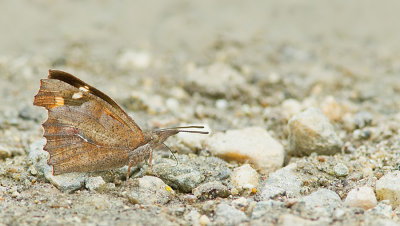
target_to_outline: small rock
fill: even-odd
[[[17,191],[14,191],[11,195],[12,198],[18,198],[20,195],[21,194]]]
[[[220,63],[216,63],[207,67],[199,67],[193,66],[188,69],[187,84],[189,89],[196,91],[202,92],[214,96],[235,96],[240,94],[239,90],[246,82],[243,76],[231,67],[228,65]]]
[[[227,160],[234,160],[243,162],[248,161],[253,164],[258,169],[265,173],[273,171],[282,167],[285,153],[282,145],[270,136],[266,130],[260,127],[249,127],[244,129],[234,130],[229,130],[224,133],[217,133],[207,138],[205,145],[213,154]]]
[[[323,155],[331,155],[340,152],[343,145],[343,143],[339,137],[338,137],[328,119],[319,109],[313,108],[309,108],[303,112],[292,117],[289,121],[289,154],[297,156],[302,156],[309,155],[314,152]]]
[[[218,205],[217,205],[215,213],[216,216],[215,221],[216,224],[225,225],[238,225],[238,224],[247,220],[247,217],[243,211],[238,210],[231,206],[227,204],[222,203]]]
[[[283,226],[292,226],[294,225],[299,226],[316,226],[321,224],[319,223],[321,222],[304,219],[300,217],[290,214],[284,214],[280,216],[278,220],[278,224],[276,225]]]
[[[359,129],[371,125],[373,118],[372,114],[368,112],[357,112],[359,113],[355,114],[354,121],[355,127]]]
[[[392,207],[389,203],[385,203],[386,200],[384,200],[380,202],[373,208],[368,210],[369,213],[374,213],[376,215],[389,218],[393,216],[393,212]]]
[[[132,188],[127,192],[126,196],[130,202],[136,204],[136,203],[148,205],[157,204],[166,204],[174,196],[175,192],[166,184],[159,178],[151,176],[145,176],[134,180],[133,185],[129,187]]]
[[[46,139],[44,138],[42,139],[32,143],[29,147],[28,152],[28,156],[29,164],[33,165],[35,167],[37,175],[42,177],[47,173],[52,173],[52,167],[47,164],[47,160],[49,157],[49,153],[43,150],[43,148],[46,143]]]
[[[123,53],[118,59],[117,64],[122,68],[130,69],[131,68],[144,69],[148,67],[151,63],[151,57],[149,53],[144,51],[135,51],[131,50]]]
[[[225,109],[228,107],[228,103],[226,99],[218,99],[215,104],[216,108],[224,110]]]
[[[183,192],[190,192],[197,186],[205,179],[201,172],[197,170],[192,167],[185,164],[184,163],[176,165],[173,161],[169,163],[163,163],[155,165],[153,169],[156,174],[172,187],[175,189],[178,189]]]
[[[210,225],[211,223],[210,219],[205,215],[201,215],[199,219],[199,221],[200,225],[204,226],[205,225]]]
[[[201,215],[200,214],[199,212],[195,210],[191,210],[189,213],[184,216],[184,219],[190,223],[192,225],[201,225],[200,220]]]
[[[0,145],[0,159],[3,159],[11,157],[11,150],[7,147],[1,144]]]
[[[48,180],[56,187],[60,190],[64,192],[72,192],[76,190],[81,189],[84,185],[85,181],[88,177],[87,173],[67,173],[55,176],[51,172],[47,172],[44,177]]]
[[[253,169],[249,164],[245,164],[245,165],[239,167],[235,169],[234,169],[233,173],[231,177],[232,183],[234,183],[238,190],[251,190],[259,185],[259,176],[256,170]]]
[[[90,191],[98,190],[102,188],[106,183],[103,179],[102,177],[98,176],[96,177],[90,177],[86,179],[85,183],[85,187]]]
[[[335,176],[340,177],[347,176],[349,172],[349,170],[346,165],[342,164],[343,163],[339,163],[334,166],[334,170]]]
[[[266,201],[261,201],[256,203],[253,209],[251,217],[253,219],[257,219],[262,217],[270,213],[271,212],[277,211],[279,209],[284,209],[286,208],[284,203],[279,201],[272,200],[268,200]]]
[[[378,200],[390,200],[390,204],[395,208],[399,206],[400,204],[400,173],[399,171],[395,171],[390,173],[389,173],[380,178],[376,183],[376,192]]]
[[[229,189],[219,181],[213,181],[211,182],[205,183],[200,185],[194,189],[193,190],[193,194],[197,197],[203,200],[208,199],[213,199],[217,197],[222,197],[224,198],[229,196],[230,194]]]
[[[303,199],[300,200],[304,202],[306,207],[310,209],[323,208],[329,208],[333,210],[333,209],[338,207],[342,205],[342,202],[339,196],[334,192],[328,189],[321,188],[315,192],[314,192],[309,195],[302,198]]]
[[[288,120],[293,116],[301,112],[302,108],[301,104],[296,100],[294,99],[288,99],[284,101],[283,101],[281,105],[282,107],[282,114],[283,114],[285,119]]]
[[[247,207],[249,204],[246,198],[242,197],[239,198],[232,201],[232,205],[236,208],[239,209]]]
[[[281,195],[293,196],[295,197],[299,195],[303,183],[301,179],[296,175],[294,171],[297,166],[295,163],[289,165],[270,174],[264,185],[261,190],[260,200],[267,200],[276,196]]]
[[[349,192],[345,200],[345,204],[349,205],[351,207],[360,207],[366,210],[367,210],[376,206],[377,202],[374,191],[371,187],[363,186],[365,187],[361,187],[353,189]]]

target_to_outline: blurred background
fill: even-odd
[[[342,112],[329,118],[340,122],[343,111],[373,110],[377,112],[394,113],[398,111],[400,83],[400,30],[398,24],[399,1],[390,1],[383,4],[376,1],[291,1],[185,1],[181,0],[161,1],[0,1],[0,49],[1,109],[5,118],[16,119],[19,113],[38,120],[43,119],[43,112],[31,106],[32,99],[39,87],[39,79],[46,77],[48,68],[65,70],[74,74],[108,94],[129,111],[144,113],[137,120],[147,122],[147,115],[167,115],[165,122],[148,123],[148,127],[175,124],[180,121],[207,120],[216,122],[216,128],[227,128],[253,124],[272,123],[271,118],[282,118],[280,114],[289,108],[294,111],[283,117],[283,122],[300,109],[310,105],[320,106],[324,103],[344,105]],[[297,100],[286,105],[285,100]],[[327,107],[327,112],[336,112]]]
[[[262,125],[275,131],[284,143],[286,122],[292,115],[309,106],[321,107],[332,121],[343,122],[343,114],[365,110],[387,114],[398,113],[400,82],[400,32],[398,22],[400,2],[390,1],[383,4],[376,1],[347,1],[335,0],[327,2],[315,0],[257,1],[185,1],[181,0],[161,1],[22,1],[0,1],[0,92],[0,110],[4,122],[28,125],[22,119],[34,120],[34,125],[45,119],[44,110],[32,106],[32,100],[39,87],[39,79],[46,77],[49,68],[65,70],[75,75],[111,96],[130,113],[135,112],[135,119],[141,125],[148,128],[198,121],[210,123],[216,129],[236,128],[251,125]],[[41,135],[41,130],[38,126],[35,134]]]

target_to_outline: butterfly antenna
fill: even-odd
[[[204,129],[204,126],[181,126],[183,127],[178,127],[164,128],[156,130],[156,131],[160,131],[177,130],[178,132],[195,133],[203,134],[207,134],[210,132],[206,131],[202,131],[188,130],[184,130],[187,129]]]
[[[179,164],[178,160],[170,148],[163,142],[162,144],[169,150],[176,161],[176,166],[178,166],[178,162]]]

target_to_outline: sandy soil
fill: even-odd
[[[187,193],[176,190],[176,196],[165,205],[141,205],[132,203],[123,195],[130,183],[117,178],[106,182],[115,183],[115,189],[99,192],[91,192],[84,188],[71,193],[62,192],[42,177],[34,174],[27,158],[29,146],[42,137],[41,122],[46,119],[46,111],[31,104],[39,88],[39,80],[46,77],[49,68],[61,69],[74,74],[106,93],[123,106],[139,125],[146,129],[189,123],[206,123],[216,132],[253,126],[263,127],[287,149],[288,145],[287,116],[284,101],[294,98],[303,109],[309,106],[320,107],[330,120],[348,150],[322,160],[317,156],[286,158],[286,163],[296,163],[304,184],[304,196],[321,188],[327,188],[337,193],[343,201],[350,190],[358,185],[373,185],[385,174],[399,169],[400,93],[400,41],[399,17],[400,2],[394,0],[385,2],[359,0],[355,1],[300,1],[296,0],[274,1],[128,1],[73,1],[57,2],[43,0],[39,1],[0,1],[0,149],[9,154],[0,157],[0,225],[41,224],[85,224],[106,225],[139,224],[156,225],[161,223],[173,225],[206,224],[208,220],[190,215],[193,210],[208,218],[211,224],[219,224],[216,204],[244,197],[255,205],[258,201],[256,196],[232,194],[224,198],[190,201]],[[363,225],[377,223],[376,219],[398,224],[400,211],[395,208],[387,215],[347,209],[343,216],[317,216],[292,208],[285,199],[286,207],[268,211],[269,217],[258,219],[252,218],[251,205],[242,211],[249,217],[240,224],[275,224],[283,221],[280,215],[290,213],[306,220],[335,225],[348,224]],[[189,75],[194,70],[216,64],[222,64],[235,71],[244,79],[243,85],[230,80],[216,85],[211,81],[205,81],[198,87]],[[337,179],[326,169],[338,163],[344,163],[351,171],[347,177]],[[357,129],[348,119],[362,112],[369,112],[372,122]],[[212,155],[203,149],[191,157],[202,158]],[[188,154],[182,149],[177,151],[178,158],[186,159]],[[220,164],[231,169],[241,164],[225,162]],[[366,161],[371,169],[370,175],[362,172]],[[169,154],[162,151],[156,153],[156,159]],[[171,140],[169,144],[176,149],[180,148]],[[262,174],[261,184],[269,177]]]

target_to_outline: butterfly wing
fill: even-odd
[[[68,172],[84,172],[104,170],[119,167],[127,164],[129,158],[128,153],[142,144],[143,140],[143,134],[141,130],[133,120],[110,98],[100,91],[69,74],[61,71],[50,70],[48,79],[42,79],[39,91],[34,100],[34,105],[45,107],[48,111],[48,119],[42,124],[45,131],[44,136],[47,140],[47,145],[43,148],[51,154],[48,163],[53,166],[54,173],[55,175]]]

